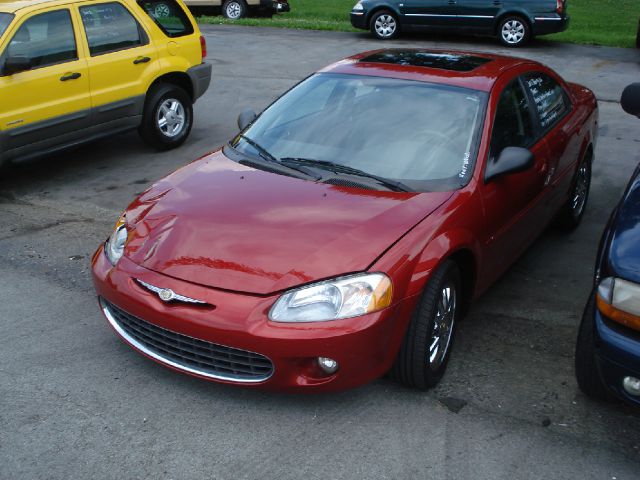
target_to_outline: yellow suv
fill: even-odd
[[[136,128],[147,143],[159,149],[168,149],[180,145],[189,134],[193,120],[192,104],[209,88],[212,65],[202,62],[206,55],[206,44],[193,18],[180,0],[0,0],[0,89],[2,101],[0,105],[0,161],[38,156],[116,133]]]

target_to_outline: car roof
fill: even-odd
[[[319,72],[378,76],[444,84],[489,92],[499,77],[506,71],[512,68],[523,65],[542,67],[538,62],[526,59],[476,52],[444,50],[406,49],[383,49],[364,52],[347,58],[324,68]]]
[[[9,13],[13,13],[21,9],[31,7],[42,5],[53,4],[66,4],[75,3],[82,0],[0,0],[0,12]],[[124,3],[127,3],[127,0],[124,0]]]

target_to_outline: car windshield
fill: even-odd
[[[332,164],[355,169],[380,178],[395,180],[415,191],[432,191],[456,189],[468,183],[475,161],[479,133],[487,95],[479,91],[415,81],[368,76],[325,73],[313,75],[285,94],[267,109],[240,135],[233,140],[232,146],[243,153],[263,156],[267,153],[271,160],[304,160],[305,167],[314,166],[313,161],[319,161],[318,168],[330,169]],[[343,167],[340,171],[350,173]]]
[[[9,25],[14,17],[14,15],[13,14],[5,13],[0,12],[0,36],[3,35]]]

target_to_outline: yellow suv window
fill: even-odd
[[[13,18],[13,14],[5,13],[0,13],[0,36],[4,33],[6,29],[11,22]]]
[[[154,21],[165,34],[170,37],[177,37],[192,34],[194,31],[193,27],[182,8],[173,0],[139,0],[138,3],[143,9]]]
[[[119,3],[114,2],[81,7],[80,12],[84,26],[91,56],[94,56],[148,44],[148,38],[142,28],[128,10]]]
[[[27,60],[29,70],[74,60],[78,60],[75,39],[69,10],[63,9],[35,15],[24,22],[13,36],[2,56],[2,65],[7,57],[21,57]]]

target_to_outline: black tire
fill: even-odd
[[[381,40],[390,40],[396,38],[400,31],[400,22],[393,12],[386,10],[382,10],[374,13],[370,21],[370,30],[374,37]]]
[[[528,43],[531,37],[531,27],[527,20],[517,15],[508,15],[500,21],[497,32],[499,40],[504,46],[512,48],[521,47]]]
[[[246,3],[242,0],[226,0],[222,7],[222,15],[228,19],[235,20],[246,17],[248,8]]]
[[[592,294],[587,304],[580,324],[575,353],[575,374],[578,385],[581,391],[586,395],[592,398],[602,400],[611,400],[611,395],[602,381],[597,368],[594,335],[594,307],[595,302]]]
[[[142,121],[139,129],[139,133],[145,142],[151,146],[160,150],[166,150],[178,147],[186,140],[192,127],[193,121],[192,98],[181,88],[171,84],[161,83],[151,88],[147,94]],[[173,127],[161,127],[159,122],[162,108],[167,106],[170,100],[180,105],[173,114],[171,122],[178,121],[181,116],[184,120],[182,127],[172,132],[168,130]]]
[[[592,157],[589,153],[582,161],[579,166],[572,184],[570,195],[558,214],[556,221],[556,226],[561,230],[568,232],[575,230],[580,224],[585,212],[589,196],[591,182],[592,168]]]
[[[446,369],[453,343],[457,322],[463,303],[460,272],[458,267],[452,260],[446,260],[437,269],[427,284],[417,307],[413,315],[398,355],[390,372],[391,377],[405,386],[424,390],[434,387],[441,379]],[[452,289],[453,308],[451,315],[451,323],[446,341],[442,340],[444,350],[431,351],[437,331],[438,327],[436,322],[439,306],[445,308],[444,303],[440,304],[445,288]],[[435,362],[437,355],[440,355],[439,362]],[[443,321],[440,325],[444,324],[444,316],[440,316]]]

